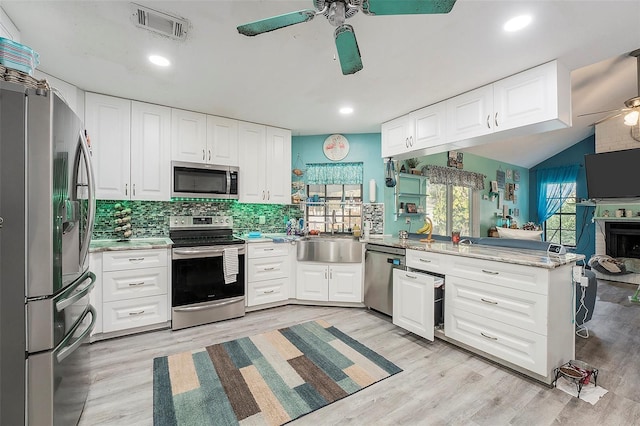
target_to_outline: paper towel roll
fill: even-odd
[[[371,179],[369,182],[369,200],[371,203],[375,203],[376,199],[376,184],[375,179]]]

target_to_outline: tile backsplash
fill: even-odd
[[[96,204],[96,218],[94,230],[92,235],[92,239],[118,239],[122,235],[115,232],[116,224],[115,205],[119,203],[131,209],[131,222],[132,238],[169,237],[169,216],[225,215],[233,217],[234,233],[241,234],[251,231],[259,231],[265,233],[286,233],[286,219],[302,217],[303,213],[298,206],[286,205],[245,204],[234,201],[209,201],[205,202],[185,201],[170,201],[164,202],[142,201],[98,200]],[[265,219],[265,224],[259,224],[259,219],[263,215]]]

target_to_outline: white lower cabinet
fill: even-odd
[[[435,280],[433,276],[417,272],[393,269],[393,323],[411,332],[431,341],[434,341],[434,288]]]
[[[291,266],[289,252],[291,246],[289,244],[271,243],[250,243],[248,249],[247,276],[247,306],[251,307],[288,300],[290,296],[289,292],[290,282],[290,274]]]
[[[363,299],[363,279],[362,264],[334,264],[336,263],[327,264],[315,262],[298,262],[296,278],[296,298],[300,300],[360,303],[362,303]]]
[[[137,250],[109,251],[91,254],[91,268],[99,279],[92,295],[92,301],[98,313],[94,334],[102,333],[125,332],[130,329],[164,327],[170,319],[170,304],[169,277],[170,251],[166,249],[154,249],[150,250]]]

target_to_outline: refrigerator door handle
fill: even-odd
[[[66,308],[77,302],[79,300],[89,294],[95,285],[96,281],[96,276],[91,271],[87,271],[72,285],[61,295],[60,300],[57,301],[55,305],[57,312],[62,312]],[[91,279],[91,283],[81,290],[77,292],[76,291],[87,279]]]
[[[90,304],[84,313],[67,335],[53,352],[53,354],[60,364],[64,359],[70,355],[82,344],[84,340],[91,332],[94,328],[96,320],[97,319],[95,309]],[[91,314],[92,317],[91,322],[78,338],[72,341],[73,336],[85,319],[87,314]]]
[[[87,173],[88,201],[88,208],[86,233],[85,233],[80,252],[80,260],[83,264],[88,253],[95,221],[95,179],[88,144],[82,129],[79,133],[79,142]],[[80,183],[76,179],[76,184]],[[77,162],[76,167],[79,165]]]

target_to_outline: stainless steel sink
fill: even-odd
[[[300,239],[297,243],[297,261],[310,261],[330,263],[362,263],[362,243],[352,236],[348,237],[330,236],[307,237]]]

